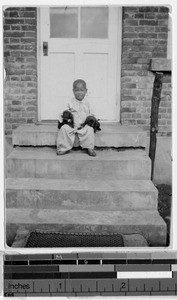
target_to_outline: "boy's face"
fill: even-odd
[[[73,90],[74,95],[77,100],[82,101],[84,98],[87,92],[87,90],[83,84],[82,83],[78,83]]]

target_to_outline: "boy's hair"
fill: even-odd
[[[82,84],[85,89],[87,89],[86,84],[86,82],[85,81],[81,79],[78,79],[74,81],[73,84],[73,89],[75,89],[78,84]]]

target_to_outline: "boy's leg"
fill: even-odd
[[[74,142],[75,138],[75,134],[76,130],[72,128],[66,124],[62,126],[58,132],[57,139],[57,154],[64,154],[71,149],[72,149]]]
[[[82,129],[78,130],[77,129],[78,137],[80,142],[80,146],[83,148],[89,149],[88,150],[88,154],[92,156],[96,156],[96,154],[94,150],[95,140],[94,129],[91,127],[87,125],[85,125]]]

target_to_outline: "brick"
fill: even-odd
[[[136,108],[130,107],[124,107],[120,109],[122,110],[120,111],[125,112],[136,112]]]
[[[132,57],[134,58],[122,58],[122,64],[125,64],[123,63],[128,64],[136,64],[138,59],[139,58]]]
[[[160,35],[156,33],[146,33],[142,32],[144,33],[139,33],[139,38],[150,39],[157,39],[157,35],[158,36]]]
[[[164,87],[164,83],[171,83],[171,76],[164,76],[163,79],[163,85]]]
[[[22,101],[17,100],[13,100],[15,101],[12,101],[12,105],[21,105],[22,103]]]
[[[140,19],[144,19],[145,16],[144,13],[136,13],[134,16],[135,18]]]
[[[133,41],[133,45],[143,45],[144,43],[144,39],[134,39]]]
[[[27,85],[27,87],[37,87],[37,83],[35,82],[28,82]]]
[[[153,51],[153,58],[166,58],[166,50],[165,53],[162,49],[161,51]]]
[[[24,43],[29,43],[27,44],[33,43],[37,42],[35,41],[37,40],[31,37],[23,37],[22,39],[21,37],[21,42]],[[25,33],[24,32],[24,34],[25,34]]]
[[[26,37],[31,37],[36,38],[36,32],[27,31],[26,33]]]
[[[150,59],[148,58],[138,58],[137,61],[138,64],[145,64],[149,65],[150,61]]]
[[[164,120],[159,119],[161,120],[158,120],[158,125],[166,125],[167,123],[167,121],[163,119]]]
[[[14,18],[19,17],[19,12],[17,11],[12,11],[10,12],[9,13],[9,17]]]
[[[144,16],[146,20],[147,19],[155,19],[156,14],[152,12],[150,14],[149,12],[144,14],[146,15]]]
[[[21,12],[20,13],[19,11],[20,17],[27,18],[35,18],[36,14],[36,12],[34,11],[25,11],[27,12],[23,11]]]
[[[155,32],[160,32],[167,33],[168,31],[168,27],[162,26],[158,26],[155,28]]]
[[[21,56],[25,57],[28,56],[36,56],[36,52],[34,51],[21,51]]]
[[[18,38],[10,38],[10,43],[15,44],[20,43],[20,39]]]
[[[36,26],[32,25],[22,25],[21,28],[22,26],[22,30],[27,31],[35,31],[36,30]]]
[[[121,115],[122,119],[127,119],[125,118],[130,119],[132,118],[132,113],[128,113],[122,112]]]
[[[10,42],[10,39],[8,38],[4,38],[3,42],[4,40],[4,45],[7,44],[11,43]]]
[[[25,19],[25,22],[23,23],[27,24],[36,25],[37,22],[36,19]]]
[[[158,7],[151,7],[145,6],[147,7],[139,7],[139,12],[146,12],[144,13],[149,12],[158,12]]]
[[[15,81],[20,81],[20,77],[18,76],[10,76],[10,80]]]
[[[164,20],[159,20],[158,23],[159,26],[164,26],[168,27],[168,20],[166,19]]]
[[[32,81],[36,79],[36,78],[33,77],[35,76],[21,76],[21,80],[24,81]]]
[[[136,84],[134,83],[125,83],[121,85],[123,86],[121,87],[126,88],[136,88]]]
[[[16,111],[20,111],[24,110],[23,106],[22,106],[16,105],[18,106],[11,106],[7,107],[7,111],[11,112]]]
[[[137,120],[137,124],[146,124],[148,122],[145,120]]]
[[[31,43],[32,44],[27,44],[23,46],[25,46],[25,50],[30,51],[28,50],[34,51],[35,49],[35,45]]]
[[[139,8],[135,6],[127,7],[129,6],[122,8],[125,10],[123,11],[127,13],[138,12],[139,10]]]
[[[25,123],[26,119],[24,118],[7,118],[7,122],[10,123]]]
[[[125,19],[124,21],[124,25],[127,26],[138,26],[138,20],[132,19]]]
[[[7,37],[14,37],[12,38],[17,37],[24,37],[25,36],[25,32],[19,31],[12,31],[10,32],[4,32],[4,36]]]
[[[122,95],[122,99],[121,97],[122,101],[129,101],[132,100],[130,101],[136,100],[136,97],[134,96],[126,96]]]
[[[157,26],[158,25],[158,21],[154,20],[140,20],[139,23],[139,25],[148,26]]]
[[[137,27],[135,27],[135,32],[137,32],[144,33],[142,32],[153,33],[155,30],[155,26],[146,26],[148,27],[144,26],[140,26],[140,25]]]
[[[123,33],[123,38],[132,38],[132,39],[140,37],[138,35],[138,33],[134,33],[130,32],[131,33]]]
[[[159,33],[158,36],[159,39],[163,39],[167,40],[168,38],[168,34],[166,33]]]
[[[159,19],[164,19],[162,20],[167,19],[168,19],[169,15],[168,17],[168,13],[161,13],[160,15],[160,13],[156,15],[156,18]]]
[[[36,107],[32,106],[29,107],[28,106],[26,110],[29,111],[36,111]]]
[[[9,12],[5,10],[4,12],[3,10],[3,15],[5,19],[7,17],[8,19],[9,15]]]
[[[133,39],[127,38],[125,40],[125,37],[122,41],[122,45],[133,45]]]
[[[24,19],[16,18],[18,19],[14,18],[8,18],[10,19],[6,18],[5,20],[5,24],[24,24]]]
[[[134,113],[133,115],[132,113],[132,118],[138,119],[141,118],[141,114],[139,113]]]
[[[10,25],[4,25],[3,27],[4,31],[10,30]]]
[[[164,12],[168,13],[169,12],[169,8],[164,6],[165,7],[159,7],[159,12]]]
[[[26,101],[26,105],[32,105],[36,106],[37,105],[37,101],[36,100],[32,100],[30,101]]]

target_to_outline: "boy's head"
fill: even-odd
[[[74,80],[73,87],[73,92],[75,96],[75,97],[77,100],[82,101],[84,98],[87,92],[86,82],[84,80],[80,79],[79,79],[75,81]]]

